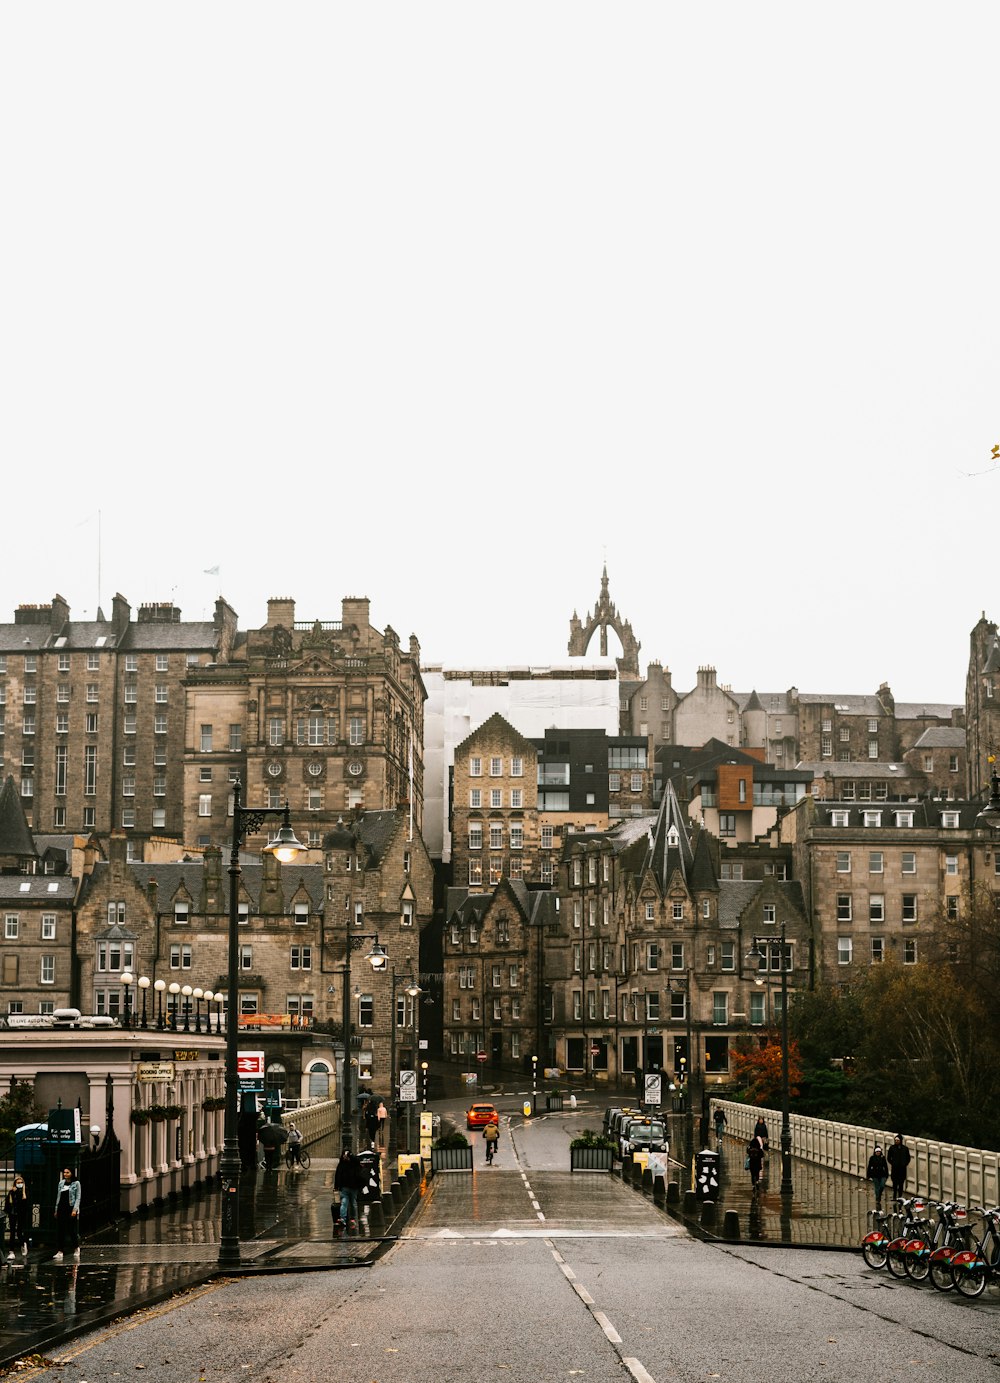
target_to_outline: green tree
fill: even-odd
[[[43,1116],[35,1100],[33,1084],[23,1081],[13,1080],[9,1093],[0,1099],[0,1148],[5,1150],[13,1146],[15,1130],[26,1124],[40,1121]]]

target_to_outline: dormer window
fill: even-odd
[[[941,813],[941,823],[942,827],[952,829],[958,827],[960,822],[959,812],[954,811],[946,811]]]
[[[189,921],[189,903],[185,902],[176,902],[174,906],[174,919],[176,925],[186,925]]]
[[[881,827],[882,812],[878,810],[865,810],[863,813],[863,825],[866,827]]]
[[[895,823],[897,828],[913,828],[913,811],[900,811],[895,814]],[[957,826],[957,818],[955,823]],[[942,815],[948,815],[947,813]]]
[[[849,811],[845,810],[833,810],[830,814],[831,827],[847,827],[849,824]]]

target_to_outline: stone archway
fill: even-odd
[[[567,650],[571,656],[585,656],[594,633],[600,629],[600,653],[603,658],[608,656],[608,628],[613,629],[622,643],[622,657],[616,660],[621,678],[638,680],[640,676],[638,657],[641,644],[635,637],[630,622],[620,618],[615,605],[609,598],[607,564],[603,568],[600,595],[585,623],[580,620],[575,610],[570,622],[570,638]]]

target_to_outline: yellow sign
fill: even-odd
[[[139,1063],[137,1067],[137,1080],[150,1082],[157,1081],[173,1081],[175,1073],[174,1063],[170,1061]]]
[[[175,1050],[173,1058],[177,1061],[194,1061],[199,1059],[200,1053],[198,1050]]]

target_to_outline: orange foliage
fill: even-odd
[[[737,1083],[746,1088],[749,1100],[753,1103],[775,1106],[780,1101],[781,1087],[781,1041],[772,1037],[766,1040],[766,1046],[756,1046],[748,1051],[733,1050],[730,1054],[730,1070]],[[799,1094],[798,1084],[802,1076],[802,1070],[797,1041],[791,1039],[788,1047],[789,1087],[790,1098]]]

